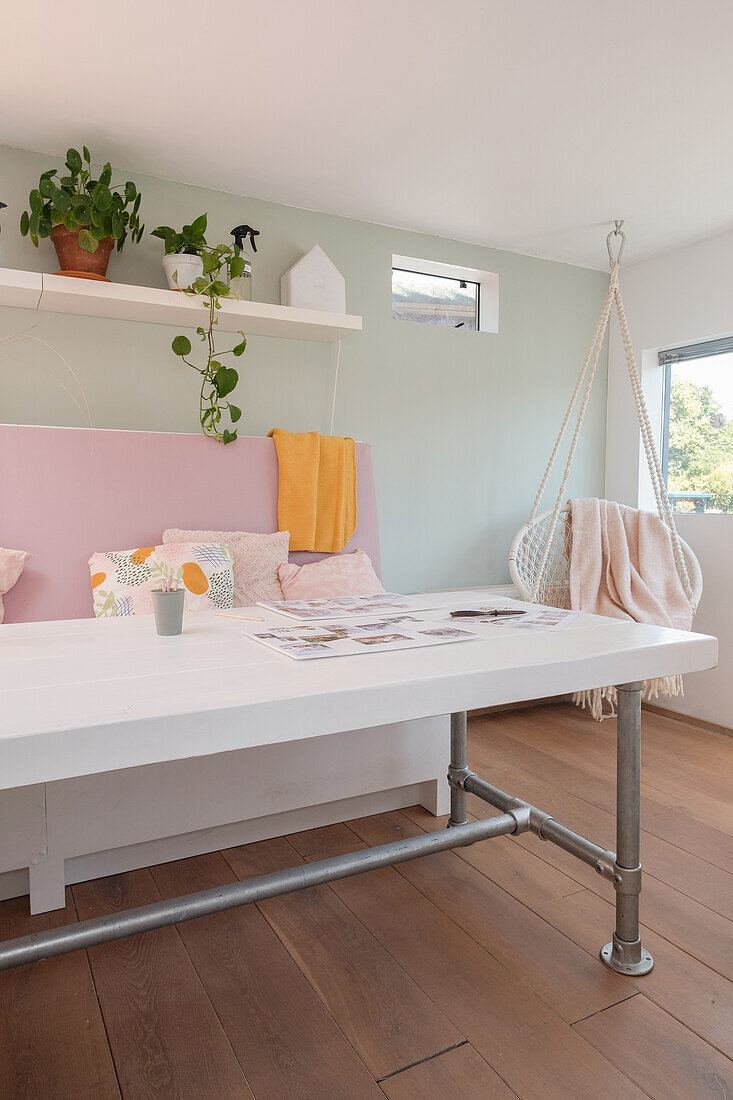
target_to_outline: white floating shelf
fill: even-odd
[[[0,303],[4,305],[34,309],[38,309],[42,291],[42,275],[39,273],[0,268]]]
[[[207,310],[202,298],[186,295],[181,292],[116,283],[99,282],[66,276],[0,269],[0,304],[60,313],[103,317],[195,329],[206,322]],[[225,331],[244,331],[247,336],[256,335],[323,342],[334,342],[362,329],[362,317],[255,302],[243,302],[224,299],[217,315],[219,329]]]

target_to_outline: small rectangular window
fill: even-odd
[[[478,282],[408,270],[392,268],[392,297],[393,317],[398,320],[407,320],[436,325],[477,330],[479,326],[480,287]]]
[[[718,513],[733,514],[733,337],[670,349],[659,353],[659,361],[664,370],[665,383],[662,461],[669,497],[675,512]]]
[[[499,277],[497,273],[453,265],[422,258],[392,255],[392,312],[394,320],[415,322],[434,326],[458,328],[465,331],[498,332]]]

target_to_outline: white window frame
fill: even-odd
[[[656,361],[656,368],[661,381],[661,399],[660,458],[664,483],[666,488],[668,477],[668,458],[671,387],[671,370],[675,363],[706,359],[722,354],[733,354],[733,335],[727,335],[722,337],[702,339],[659,349],[653,353]],[[684,516],[708,513],[700,512],[685,512]]]
[[[479,290],[479,311],[477,331],[496,334],[499,330],[499,273],[452,265],[421,258],[398,255],[392,255],[392,270],[398,269],[478,284]]]

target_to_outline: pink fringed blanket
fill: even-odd
[[[591,499],[576,499],[571,501],[569,521],[572,526],[571,552],[569,576],[571,607],[602,615],[633,620],[637,622],[689,630],[692,623],[692,609],[677,572],[670,535],[666,525],[655,515],[605,500]],[[615,691],[611,687],[578,694],[577,702],[589,706],[594,717],[601,718],[604,698],[615,704]],[[645,697],[661,694],[681,694],[681,677],[671,677],[645,684]]]

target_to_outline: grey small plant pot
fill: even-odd
[[[182,628],[185,594],[185,589],[181,587],[175,591],[167,592],[156,590],[151,592],[157,633],[162,636],[173,636],[182,634]]]

